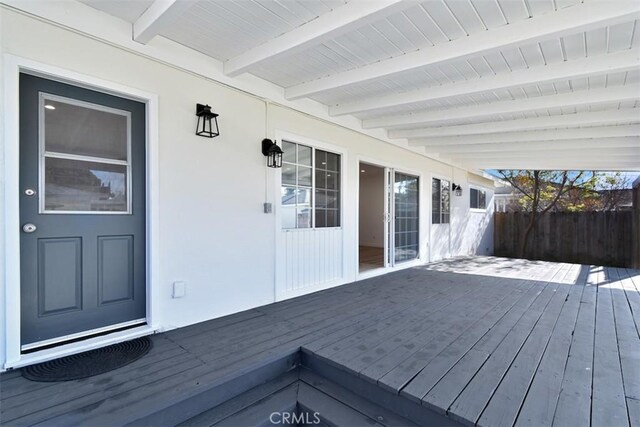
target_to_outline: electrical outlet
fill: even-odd
[[[181,281],[179,281],[173,283],[173,287],[172,298],[181,298],[185,296],[186,294],[186,286],[185,282]]]

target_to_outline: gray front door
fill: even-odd
[[[138,102],[21,73],[20,78],[20,162],[21,276],[21,343],[24,350],[145,322],[146,311],[145,190],[145,105]]]

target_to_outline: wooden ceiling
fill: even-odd
[[[160,35],[224,62],[224,73],[231,77],[249,73],[282,87],[288,99],[310,98],[326,105],[332,116],[351,115],[361,120],[363,129],[385,128],[390,138],[407,139],[410,146],[423,147],[426,155],[468,167],[483,169],[508,168],[640,170],[640,2],[623,0],[374,0],[155,0],[124,1],[110,0],[82,0],[86,4],[131,22],[134,39],[144,44]]]

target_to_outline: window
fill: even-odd
[[[40,93],[39,108],[41,118],[40,137],[40,187],[45,189],[39,192],[39,213],[110,214],[131,214],[130,177],[131,173],[130,154],[131,131],[130,112],[124,111],[50,94]]]
[[[442,224],[450,222],[450,182],[446,180],[442,180],[437,178],[432,178],[432,224]]]
[[[470,190],[470,209],[486,209],[486,191],[472,188]]]
[[[281,196],[282,214],[282,229],[340,227],[340,155],[299,144],[283,141],[282,146],[284,152],[283,158]]]

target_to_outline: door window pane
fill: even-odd
[[[396,172],[394,178],[395,179],[394,186],[395,225],[394,236],[395,262],[401,262],[416,259],[419,255],[419,178],[411,175]]]
[[[282,149],[284,153],[283,156],[283,162],[291,163],[295,164],[296,162],[296,144],[291,143],[286,141],[282,141]]]
[[[329,152],[298,144],[283,141],[283,148],[285,152],[282,171],[282,196],[281,203],[283,207],[289,206],[296,207],[295,216],[292,220],[292,212],[283,213],[282,228],[307,228],[316,227],[340,227],[340,156]]]
[[[45,134],[44,147],[46,151],[51,152],[126,161],[128,157],[128,146],[130,114],[87,103],[76,102],[70,103],[61,98],[43,95],[44,129]]]
[[[339,227],[340,225],[339,211],[337,210],[327,210],[327,218],[326,227]]]
[[[48,211],[95,211],[126,212],[128,204],[127,184],[127,167],[123,165],[117,165],[56,158],[46,158],[44,178],[45,190],[44,208]]]
[[[312,185],[311,168],[309,167],[298,166],[298,185],[302,186],[306,186],[310,187]]]
[[[449,223],[450,221],[450,182],[446,180],[442,180],[437,178],[432,178],[432,224]]]
[[[337,172],[341,171],[340,170],[340,156],[337,154],[327,152],[326,155],[327,157],[327,161],[326,170]]]
[[[316,162],[315,166],[316,172],[316,182],[315,182],[317,198],[315,204],[317,212],[316,219],[321,218],[321,220],[316,222],[316,227],[340,227],[340,155],[320,150],[316,150]]]
[[[282,227],[286,229],[296,228],[296,210],[295,206],[291,207],[287,206],[282,208]]]
[[[296,185],[296,166],[291,164],[283,163],[282,168],[282,184],[289,185]]]
[[[297,228],[311,228],[311,209],[309,208],[299,208],[297,211]]]
[[[283,186],[281,189],[281,202],[282,206],[293,206],[295,207],[297,199],[297,191],[295,187]]]
[[[309,147],[302,145],[298,145],[298,156],[297,163],[301,165],[310,166],[312,165],[312,151],[311,147]]]
[[[470,208],[473,209],[477,209],[478,207],[478,190],[473,188],[471,188],[470,191]]]
[[[439,224],[441,221],[441,213],[440,215],[441,209],[441,185],[439,179],[433,178],[432,183],[432,224]]]

